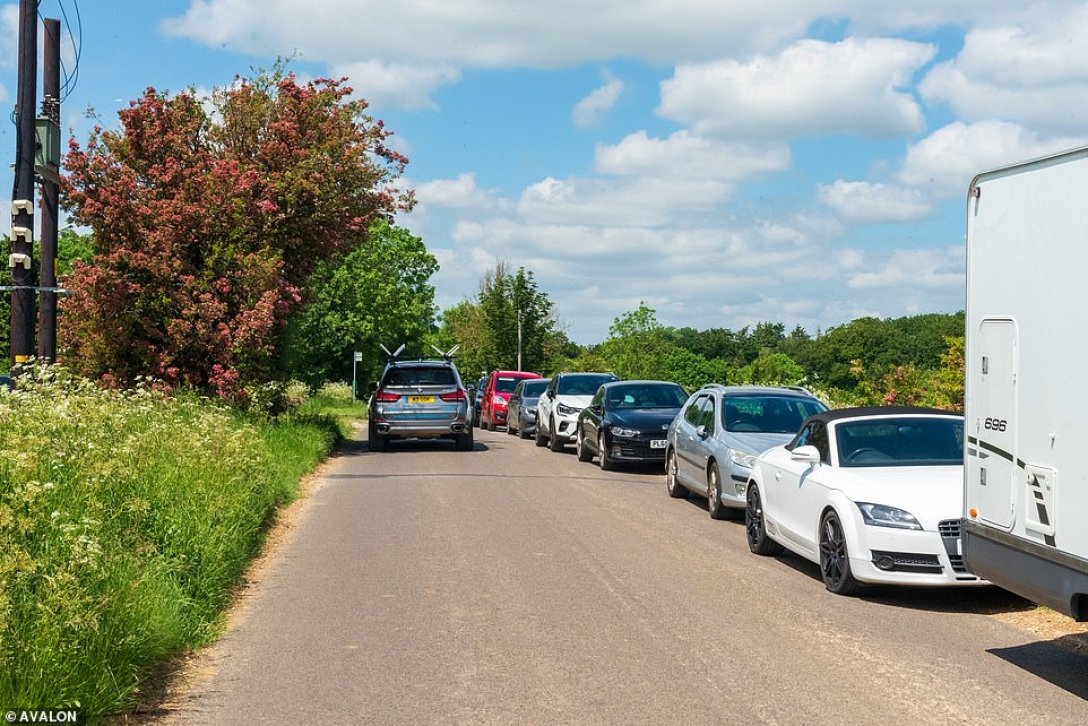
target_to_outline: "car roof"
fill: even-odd
[[[493,371],[494,375],[530,379],[541,378],[540,374],[535,372],[527,371],[499,370]]]
[[[618,387],[629,385],[637,385],[654,384],[681,387],[676,383],[671,381],[657,380],[617,380],[604,383],[602,386],[607,388]]]
[[[394,360],[387,363],[391,367],[429,367],[437,366],[455,367],[452,361],[441,359],[413,359],[411,360]]]
[[[721,392],[727,396],[736,395],[756,395],[810,398],[816,398],[813,394],[804,390],[792,387],[741,385],[731,386],[720,384],[709,384],[699,389],[696,393],[708,392],[716,390]]]
[[[898,406],[864,406],[835,409],[829,410],[809,417],[805,423],[813,421],[820,421],[827,423],[848,418],[873,418],[912,415],[941,416],[962,418],[962,414],[940,409],[924,407]]]
[[[584,376],[611,376],[616,377],[616,374],[612,372],[600,371],[566,371],[555,374],[555,377]]]

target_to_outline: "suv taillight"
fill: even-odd
[[[375,402],[382,403],[390,403],[397,402],[401,397],[397,394],[392,393],[382,390],[378,390],[375,395]]]
[[[456,391],[440,394],[439,397],[442,401],[449,402],[461,401],[467,399],[465,391],[461,389],[457,389]]]

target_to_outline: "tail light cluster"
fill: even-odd
[[[384,403],[390,403],[397,402],[401,397],[397,394],[382,390],[378,390],[375,394],[374,398],[375,402]]]
[[[443,401],[450,402],[462,401],[467,399],[466,392],[462,389],[458,389],[451,392],[439,394],[439,398]]]

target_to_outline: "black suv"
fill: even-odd
[[[473,448],[473,433],[468,393],[452,360],[447,358],[443,360],[420,359],[406,360],[391,358],[387,364],[381,379],[373,388],[369,401],[368,424],[368,443],[371,451],[385,451],[391,438],[452,438],[459,450],[467,451]]]

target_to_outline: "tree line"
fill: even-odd
[[[76,372],[108,386],[126,386],[150,376],[162,389],[193,388],[243,403],[256,387],[293,378],[314,384],[329,380],[374,379],[384,363],[379,345],[405,345],[410,353],[425,355],[459,345],[458,364],[468,381],[492,369],[559,370],[611,370],[623,377],[673,380],[691,389],[708,382],[804,385],[837,402],[910,402],[955,407],[962,405],[963,314],[932,314],[884,320],[866,317],[813,334],[768,321],[739,329],[668,327],[644,304],[617,317],[603,342],[580,346],[569,339],[555,307],[530,270],[501,261],[485,272],[475,293],[439,312],[431,279],[439,265],[422,240],[394,224],[395,215],[413,208],[413,194],[398,183],[408,160],[387,144],[391,131],[365,113],[367,106],[341,80],[317,79],[303,83],[279,66],[200,97],[192,90],[174,94],[150,89],[119,113],[119,130],[94,129],[85,143],[69,143],[61,201],[77,228],[63,231],[59,247],[61,284],[71,292],[60,304],[59,358]],[[8,348],[9,296],[0,303],[0,345]]]

